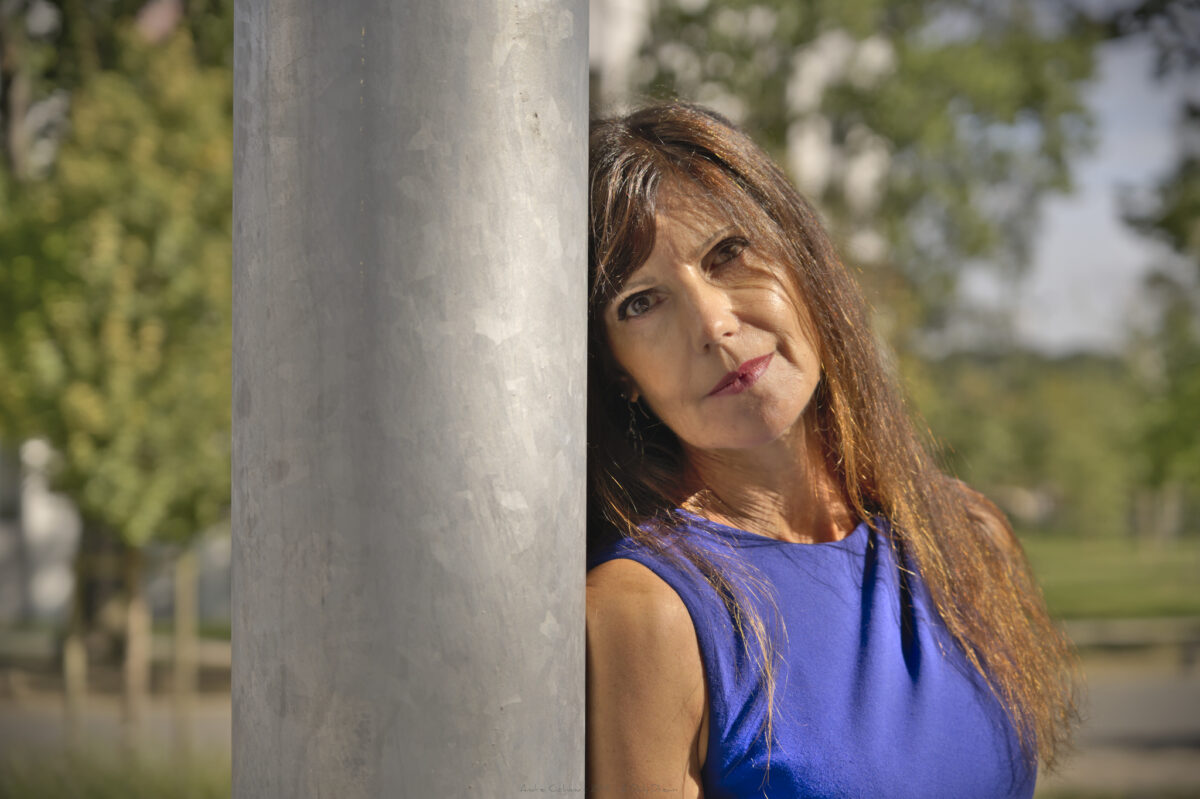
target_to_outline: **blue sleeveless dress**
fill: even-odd
[[[720,559],[739,559],[753,566],[773,592],[774,608],[755,600],[783,658],[777,664],[774,739],[769,755],[763,729],[766,713],[765,693],[723,601],[689,562],[682,565],[623,538],[592,555],[588,569],[614,558],[629,558],[648,567],[680,595],[695,626],[708,689],[710,730],[702,780],[704,799],[759,797],[851,799],[994,799],[1032,796],[1037,766],[1026,763],[1006,714],[944,628],[920,579],[898,566],[886,539],[863,522],[842,541],[818,544],[784,543],[683,512],[691,539]]]

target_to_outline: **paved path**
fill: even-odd
[[[0,700],[0,753],[10,755],[20,751],[48,754],[62,749],[65,740],[61,700],[46,696],[15,702],[10,699]],[[230,756],[231,710],[228,696],[203,698],[196,703],[189,727],[194,751],[199,754],[228,760]],[[80,740],[88,749],[100,754],[109,752],[116,755],[122,742],[119,701],[111,697],[94,697],[89,699]],[[169,702],[155,701],[148,706],[142,737],[144,751],[158,755],[170,753],[174,740],[173,714]]]
[[[1171,796],[1200,796],[1200,668],[1183,669],[1175,652],[1161,652],[1120,657],[1092,658],[1085,662],[1090,697],[1076,752],[1059,774],[1047,776],[1039,782],[1039,796],[1069,790],[1103,792],[1107,796],[1126,794],[1151,795],[1155,791],[1171,791]]]

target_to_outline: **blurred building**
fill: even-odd
[[[68,619],[75,583],[74,561],[81,545],[82,522],[71,500],[50,489],[50,471],[55,453],[43,440],[27,440],[16,454],[0,448],[0,626],[63,624]],[[203,534],[196,543],[199,586],[198,606],[201,624],[227,628],[230,618],[230,541],[227,527]],[[173,608],[173,560],[179,548],[168,545],[154,545],[147,548],[146,589],[154,618],[170,619]],[[112,589],[93,593],[103,603],[115,593]],[[105,582],[115,584],[115,576]]]
[[[70,603],[73,585],[72,561],[79,544],[81,524],[78,514],[69,501],[49,489],[49,469],[54,454],[45,442],[36,439],[23,443],[16,458],[7,452],[0,454],[0,545],[0,623],[9,625],[24,622],[60,622],[65,619]]]

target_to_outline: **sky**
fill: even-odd
[[[1057,196],[1046,202],[1029,275],[1016,289],[1002,287],[984,274],[972,274],[963,287],[964,296],[986,305],[1015,300],[1015,334],[1020,342],[1053,354],[1082,350],[1118,351],[1136,314],[1139,282],[1149,267],[1170,255],[1166,249],[1132,232],[1120,219],[1119,186],[1146,186],[1173,164],[1176,147],[1172,129],[1184,83],[1177,79],[1164,85],[1154,80],[1152,73],[1154,53],[1146,39],[1102,47],[1098,63],[1098,77],[1085,96],[1095,116],[1096,149],[1075,163],[1075,190],[1070,196]]]

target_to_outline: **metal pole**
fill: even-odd
[[[587,7],[578,0],[392,2],[388,0],[237,0],[235,33],[233,723],[235,798],[516,796],[525,790],[582,788],[584,681],[583,619],[587,64]]]

